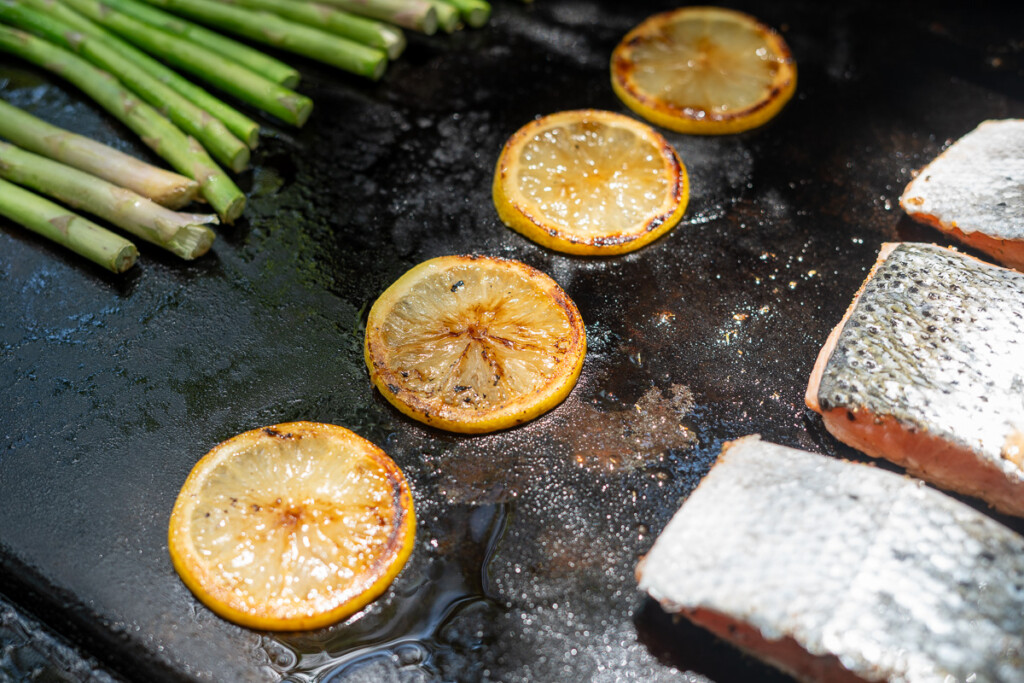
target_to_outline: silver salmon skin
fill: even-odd
[[[906,188],[899,202],[906,213],[917,221],[930,225],[988,254],[1005,265],[1024,271],[1024,119],[987,120],[957,141],[920,171]]]
[[[903,243],[883,245],[879,258],[839,325],[831,332],[814,365],[805,398],[806,405],[823,416],[825,427],[839,440],[874,457],[885,458],[942,487],[982,498],[999,510],[1024,517],[1024,275],[933,245]]]
[[[874,468],[744,437],[724,448],[715,465],[668,524],[637,568],[639,586],[668,611],[682,615],[802,681],[922,683],[1019,683],[1024,680],[1024,538],[978,511],[911,478]]]

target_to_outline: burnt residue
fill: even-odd
[[[498,2],[488,28],[429,37],[411,34],[409,50],[375,84],[297,59],[316,109],[307,126],[295,131],[268,119],[252,170],[237,179],[251,193],[244,219],[219,231],[211,254],[186,264],[144,243],[136,273],[112,279],[6,221],[0,221],[0,419],[0,582],[24,602],[133,680],[272,680],[319,671],[337,681],[421,675],[428,680],[669,680],[700,677],[722,683],[762,679],[762,670],[729,649],[688,647],[691,630],[661,631],[635,587],[634,564],[710,466],[724,441],[757,431],[768,440],[850,458],[857,454],[833,440],[802,404],[815,355],[867,274],[880,245],[910,230],[926,241],[944,239],[931,229],[906,226],[896,201],[912,172],[984,118],[1021,117],[1018,22],[993,3],[921,11],[919,3],[889,2],[882,22],[874,4],[854,1],[835,11],[807,1],[737,6],[782,31],[799,67],[798,92],[772,122],[737,136],[701,137],[664,132],[690,173],[690,203],[679,226],[646,248],[615,258],[577,258],[544,250],[501,224],[491,202],[491,182],[503,141],[535,116],[584,107],[628,113],[609,87],[610,51],[628,30],[663,6],[662,2]],[[167,519],[191,466],[217,443],[249,429],[296,420],[342,424],[380,445],[402,467],[412,486],[418,519],[417,546],[410,563],[380,601],[346,623],[305,636],[271,636],[231,626],[202,606],[175,575],[166,550]],[[402,416],[371,387],[363,358],[361,315],[379,294],[414,263],[459,252],[516,258],[550,274],[576,303],[587,327],[589,349],[580,382],[563,404],[530,424],[472,438],[439,432]],[[156,162],[132,133],[65,85],[14,59],[0,65],[0,96],[49,120]]]

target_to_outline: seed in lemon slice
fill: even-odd
[[[686,170],[672,146],[652,128],[627,116],[600,110],[572,110],[545,116],[525,125],[506,142],[496,166],[492,196],[499,215],[505,224],[545,247],[568,253],[586,255],[612,255],[632,251],[646,245],[672,228],[683,215],[688,201],[689,191]]]
[[[797,77],[795,64],[787,44],[777,32],[747,14],[718,7],[687,7],[651,16],[628,33],[613,51],[611,63],[611,78],[614,91],[627,106],[650,122],[679,132],[697,134],[724,134],[741,132],[764,124],[779,112],[795,91]]]
[[[510,427],[531,420],[562,402],[577,381],[585,354],[585,330],[577,308],[552,278],[518,261],[480,256],[442,256],[417,265],[392,284],[371,307],[366,326],[365,358],[373,382],[387,400],[406,415],[432,426],[456,432],[481,433]]]
[[[401,471],[380,448],[344,428],[329,424],[294,422],[248,431],[219,444],[195,465],[177,498],[170,521],[169,548],[174,566],[188,588],[207,606],[222,617],[248,627],[272,630],[312,629],[328,625],[353,614],[384,592],[406,562],[414,545],[415,519],[410,489]]]

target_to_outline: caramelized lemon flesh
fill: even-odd
[[[623,115],[597,110],[575,110],[548,115],[525,125],[506,142],[497,165],[493,187],[494,203],[503,223],[548,248],[568,253],[588,255],[619,254],[640,248],[671,229],[684,214],[688,198],[688,180],[684,166],[669,142],[648,126]]]
[[[386,290],[371,308],[367,323],[365,357],[373,383],[394,406],[407,415],[432,426],[457,432],[480,433],[511,427],[534,418],[560,403],[576,383],[585,353],[585,329],[576,306],[550,277],[517,261],[477,256],[444,256],[416,265]]]
[[[340,426],[297,421],[245,432],[217,446],[196,464],[179,495],[170,519],[169,546],[174,565],[184,582],[201,601],[220,616],[245,626],[271,630],[311,629],[327,625],[351,615],[380,595],[398,574],[413,549],[415,520],[410,490],[399,468],[376,446]]]
[[[764,124],[779,112],[795,91],[796,68],[788,47],[780,35],[751,16],[736,11],[712,7],[689,7],[652,16],[630,31],[613,51],[611,66],[613,89],[626,105],[651,122],[682,133],[711,134],[737,133]]]

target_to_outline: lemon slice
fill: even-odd
[[[723,134],[741,132],[764,124],[778,113],[793,94],[796,84],[796,66],[786,43],[778,33],[747,14],[717,7],[688,7],[651,16],[630,31],[613,51],[611,63],[611,78],[614,91],[627,106],[649,121],[675,131],[697,134]]]
[[[536,120],[519,129],[506,143],[496,166],[492,195],[499,215],[505,224],[546,247],[567,253],[587,255],[610,255],[632,251],[646,245],[672,228],[683,215],[688,201],[689,191],[686,170],[672,146],[652,128],[627,116],[599,110],[579,110],[556,113]]]
[[[367,320],[365,356],[372,381],[388,401],[405,414],[434,427],[466,433],[490,432],[528,421],[557,405],[569,394],[579,375],[585,353],[585,329],[576,306],[549,276],[517,261],[479,256],[444,256],[417,265],[392,284],[372,306]]]
[[[410,556],[414,540],[415,520],[410,490],[399,468],[381,449],[341,426],[296,421],[246,432],[216,446],[194,466],[177,499],[170,519],[169,548],[174,566],[188,588],[207,606],[222,617],[248,627],[273,630],[313,629],[333,623],[358,611],[385,590]]]

